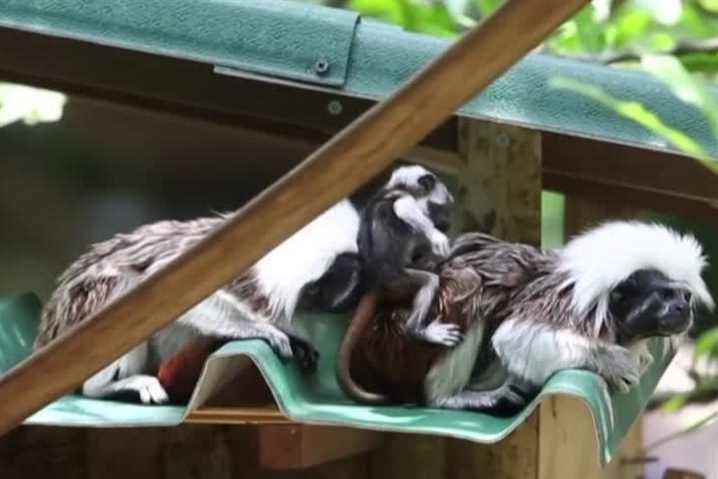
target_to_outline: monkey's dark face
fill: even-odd
[[[445,233],[449,230],[451,222],[451,216],[454,199],[445,184],[433,173],[418,165],[397,168],[385,188],[400,188],[408,192],[418,201],[426,215],[430,218],[437,229]]]
[[[336,257],[332,265],[325,274],[315,281],[308,283],[303,289],[299,299],[298,308],[306,311],[321,312],[331,312],[335,313],[346,312],[356,307],[364,291],[364,287],[361,262],[357,254],[351,253],[342,253]]]
[[[428,216],[438,230],[446,233],[449,229],[451,225],[451,218],[452,208],[454,201],[452,196],[446,187],[433,173],[429,172],[418,178],[419,192],[415,193],[415,197],[422,197],[426,198],[426,205]]]
[[[655,270],[639,270],[616,287],[611,294],[609,307],[612,315],[616,320],[619,342],[624,343],[652,336],[668,336],[685,332],[691,326],[693,317],[692,298],[690,290],[684,285],[671,280],[661,273]]]

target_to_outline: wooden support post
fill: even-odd
[[[264,254],[313,218],[369,180],[394,160],[408,151],[459,107],[486,87],[584,5],[589,0],[507,0],[496,13],[455,43],[389,98],[369,110],[287,175],[252,201],[215,233],[141,284],[0,378],[0,396],[4,404],[0,418],[0,435],[9,431],[38,409],[74,388],[89,376],[120,356],[247,269]],[[77,358],[69,362],[58,358]]]
[[[553,399],[542,411],[543,440],[556,444],[556,449],[562,451],[559,456],[546,449],[542,452],[543,477],[566,477],[626,479],[643,476],[643,464],[624,460],[638,457],[642,448],[642,438],[640,418],[627,435],[616,458],[601,471],[595,455],[595,438],[587,436],[593,436],[593,425],[587,415],[584,405],[575,400],[561,397]],[[607,220],[634,219],[645,216],[646,211],[631,205],[629,199],[595,197],[588,195],[566,195],[565,206],[564,236],[568,239],[586,229]],[[576,439],[576,433],[585,437],[587,441]],[[584,459],[568,460],[567,457]],[[586,442],[591,446],[583,446]]]
[[[462,213],[462,229],[466,231],[484,231],[504,239],[540,245],[541,147],[541,133],[513,126],[491,124],[473,120],[461,120],[459,127],[459,148],[465,162],[464,171],[459,174],[459,207]],[[506,439],[494,445],[486,446],[455,440],[449,442],[447,454],[450,477],[463,478],[476,477],[537,478],[539,453],[539,412],[532,414],[528,421]]]

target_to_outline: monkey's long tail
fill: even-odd
[[[351,322],[340,347],[336,369],[337,379],[343,391],[351,398],[362,403],[376,405],[388,404],[390,402],[387,396],[367,391],[353,380],[350,369],[352,353],[358,341],[362,336],[367,327],[374,318],[378,302],[378,295],[377,291],[371,291],[363,296],[352,318]]]

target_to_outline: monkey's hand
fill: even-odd
[[[635,356],[632,352],[622,346],[614,345],[603,345],[599,347],[596,359],[599,373],[607,382],[612,389],[622,393],[628,393],[632,387],[638,386],[640,379],[640,368]]]
[[[429,237],[431,244],[433,253],[443,258],[448,256],[450,252],[450,242],[448,238],[445,234],[440,231],[435,229],[431,233]]]
[[[319,353],[310,342],[300,337],[290,334],[289,337],[294,358],[301,370],[306,373],[310,373],[316,371],[319,357]]]
[[[422,331],[421,336],[422,339],[430,343],[437,344],[449,347],[453,347],[459,344],[463,337],[460,327],[458,325],[451,323],[444,323],[436,320],[431,323]]]

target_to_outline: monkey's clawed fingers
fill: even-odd
[[[294,357],[289,336],[280,331],[273,331],[264,337],[269,343],[272,348],[281,358],[286,360]]]
[[[460,343],[463,338],[463,335],[459,326],[452,323],[443,323],[438,320],[435,320],[427,326],[423,333],[423,336],[426,341],[431,343],[443,345],[449,347],[453,347]]]
[[[621,393],[627,393],[640,382],[640,369],[637,361],[633,354],[625,348],[618,346],[614,346],[606,350],[606,354],[602,361],[603,366],[601,374],[607,382],[611,388]]]
[[[294,336],[290,336],[290,342],[295,359],[300,369],[304,372],[312,372],[316,371],[319,357],[319,352],[307,341],[301,338]]]
[[[165,390],[160,383],[157,377],[146,375],[138,375],[128,379],[125,387],[129,390],[136,391],[139,396],[140,401],[144,404],[164,404],[169,402],[169,397]]]
[[[446,235],[437,230],[430,238],[433,253],[438,255],[444,257],[448,256],[450,252],[450,241]]]

